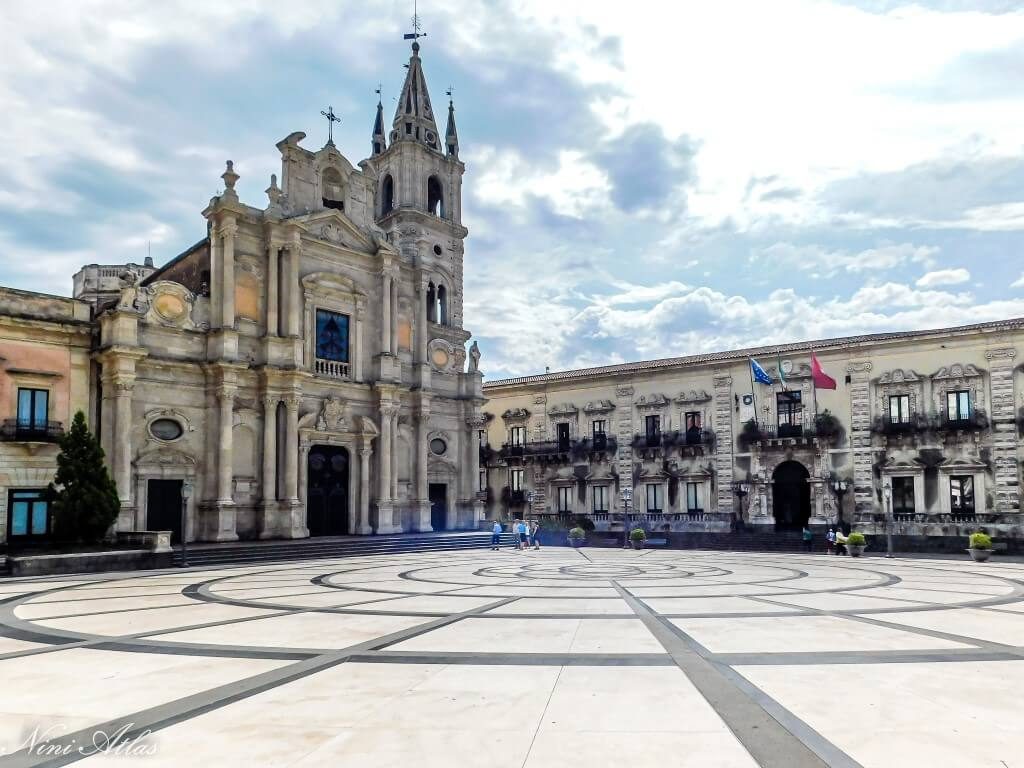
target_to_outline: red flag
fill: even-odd
[[[816,388],[836,390],[837,385],[835,380],[824,372],[819,361],[814,353],[812,352],[811,364],[813,381]]]

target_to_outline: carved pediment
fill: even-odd
[[[713,397],[705,390],[691,390],[687,391],[681,391],[675,399],[676,404],[695,404],[710,401]]]
[[[327,431],[336,432],[346,431],[348,424],[348,403],[337,396],[323,398],[320,411],[317,417],[315,426],[317,430],[323,432]]]
[[[961,380],[969,378],[974,378],[982,376],[982,372],[975,366],[971,364],[966,364],[956,363],[949,366],[941,367],[931,378],[936,381],[945,380]]]
[[[641,395],[635,402],[637,409],[659,409],[664,408],[669,405],[669,400],[664,394],[658,393],[648,395]]]
[[[161,446],[147,451],[141,452],[133,462],[134,466],[161,466],[174,465],[186,467],[196,467],[196,460],[191,456],[178,449],[168,446]]]
[[[528,419],[530,414],[528,410],[524,408],[514,408],[506,410],[502,415],[502,418],[506,421],[522,421]]]
[[[354,301],[361,298],[365,300],[366,294],[361,291],[354,280],[346,276],[330,272],[313,272],[302,278],[302,284],[305,292],[350,299]]]
[[[301,223],[306,236],[313,239],[365,253],[375,252],[378,246],[372,237],[360,228],[338,209],[332,208],[296,217],[289,221]]]
[[[575,416],[579,411],[573,403],[564,403],[553,406],[548,409],[548,415],[552,417],[567,416]]]
[[[612,401],[605,399],[601,400],[591,401],[586,404],[583,409],[586,414],[596,414],[607,413],[615,409],[615,405]]]
[[[914,371],[910,369],[892,369],[894,370],[884,372],[879,378],[877,383],[882,384],[917,383],[921,381],[921,377]]]

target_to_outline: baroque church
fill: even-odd
[[[51,298],[54,309],[7,291],[3,314],[20,301],[43,322],[64,311],[63,328],[85,321],[99,332],[90,349],[42,383],[11,384],[47,397],[49,418],[69,419],[80,403],[99,435],[122,501],[117,530],[172,530],[179,541],[183,503],[187,541],[216,541],[477,528],[484,509],[477,493],[478,442],[483,396],[475,342],[467,356],[469,333],[463,329],[463,264],[466,229],[461,222],[462,160],[451,101],[444,133],[439,132],[416,41],[390,131],[378,100],[369,156],[355,167],[330,140],[316,151],[304,146],[305,133],[295,132],[278,142],[282,174],[271,176],[262,205],[243,203],[235,189],[240,174],[229,160],[222,176],[224,190],[206,206],[207,236],[161,268],[87,265],[75,277],[75,299]],[[53,465],[55,445],[39,452],[3,458],[10,487],[33,482],[31,471]],[[17,515],[21,499],[8,499],[7,539],[31,532],[32,514]]]

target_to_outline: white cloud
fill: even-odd
[[[957,268],[953,269],[944,269],[932,271],[925,274],[914,283],[919,287],[927,288],[945,285],[955,285],[970,281],[970,272],[964,268]]]
[[[1024,288],[1024,272],[1022,272],[1020,277],[1011,284],[1010,288]]]
[[[907,264],[916,263],[931,266],[939,249],[929,246],[918,246],[908,243],[885,245],[856,252],[841,250],[830,250],[818,245],[797,245],[787,242],[778,242],[752,255],[752,260],[767,263],[784,263],[804,271],[812,272],[820,276],[832,276],[840,272],[854,273],[887,271]]]

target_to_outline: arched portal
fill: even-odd
[[[310,536],[343,535],[350,533],[349,486],[349,454],[346,448],[326,445],[315,445],[309,449],[308,462],[306,507],[307,511],[307,525]]]
[[[778,465],[773,474],[772,499],[776,530],[800,530],[809,521],[811,509],[810,498],[809,472],[799,461],[789,460]]]

